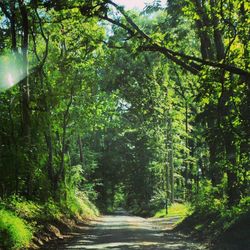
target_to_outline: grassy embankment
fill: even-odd
[[[30,247],[36,247],[43,244],[48,241],[60,237],[60,228],[67,227],[70,231],[70,226],[74,225],[75,221],[98,216],[98,211],[96,208],[88,199],[84,194],[78,194],[77,198],[72,198],[66,202],[55,203],[51,198],[46,203],[42,204],[31,201],[28,201],[19,197],[12,197],[0,202],[0,249],[26,249]]]
[[[191,208],[189,204],[185,203],[186,204],[178,203],[174,203],[168,208],[168,212],[166,215],[166,210],[165,208],[157,211],[154,216],[156,218],[165,218],[174,217],[178,217],[181,219],[178,222],[178,223],[184,219],[187,216],[191,213]]]
[[[250,243],[250,237],[249,239],[250,231],[250,197],[241,199],[239,204],[230,207],[221,202],[215,198],[207,198],[207,201],[196,205],[192,214],[184,219],[176,228],[176,230],[188,233],[197,238],[201,240],[205,241],[209,244],[211,249],[225,249],[229,250],[238,249],[242,250],[249,249]]]
[[[183,232],[190,235],[194,238],[204,241],[210,246],[210,249],[221,249],[234,250],[238,249],[242,250],[249,249],[250,243],[249,234],[250,236],[250,198],[245,198],[237,205],[229,207],[224,204],[217,199],[209,197],[205,202],[200,203],[192,207],[188,205],[175,203],[169,209],[167,215],[165,209],[158,210],[154,217],[159,218],[163,217],[168,218],[177,216],[181,218],[177,223],[175,230]]]

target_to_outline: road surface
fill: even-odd
[[[98,250],[103,249],[118,250],[131,250],[136,249],[141,250],[159,250],[163,249],[182,250],[190,250],[205,249],[205,247],[192,241],[183,235],[176,233],[171,230],[171,226],[176,218],[172,218],[172,220],[160,219],[146,219],[139,217],[131,216],[124,213],[119,215],[105,216],[101,217],[97,220],[93,221],[88,227],[84,229],[82,233],[78,235],[68,242],[53,247],[53,249],[93,249]]]

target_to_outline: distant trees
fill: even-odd
[[[151,20],[151,24],[142,21],[133,13],[126,12],[123,8],[110,1],[98,1],[95,6],[88,5],[80,8],[83,15],[94,15],[115,25],[114,31],[119,30],[124,37],[118,41],[114,41],[111,37],[108,44],[111,48],[123,48],[133,52],[152,51],[159,52],[186,71],[199,76],[192,79],[192,83],[185,86],[185,82],[175,77],[176,86],[180,81],[180,86],[174,88],[180,94],[180,98],[185,101],[186,117],[186,141],[185,172],[184,176],[186,190],[191,191],[195,186],[198,192],[200,178],[210,179],[214,187],[224,182],[229,205],[235,204],[248,189],[243,190],[248,184],[247,176],[249,161],[249,154],[245,151],[249,146],[249,120],[245,112],[249,107],[249,62],[249,50],[245,39],[250,35],[246,24],[249,19],[246,15],[249,4],[245,1],[204,1],[188,1],[184,3],[179,1],[171,1],[165,10],[160,11],[157,26]],[[119,14],[114,16],[108,11],[109,6],[115,7]],[[188,75],[178,68],[173,67],[176,75]],[[195,139],[200,134],[206,137],[206,142]],[[148,8],[145,12],[153,13],[154,8]],[[204,167],[204,157],[210,161]],[[188,40],[190,32],[194,37]],[[187,97],[191,103],[189,109]],[[189,111],[193,112],[190,118]],[[241,168],[243,161],[245,167]],[[191,132],[188,127],[193,127]],[[173,29],[175,33],[168,30]],[[189,118],[192,125],[188,123]],[[161,9],[157,6],[156,10]]]

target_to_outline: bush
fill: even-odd
[[[247,237],[245,236],[250,232],[245,230],[245,228],[250,228],[245,224],[249,224],[250,212],[250,198],[248,197],[242,198],[239,203],[232,206],[228,206],[228,200],[226,196],[222,192],[224,188],[222,184],[215,187],[212,186],[210,182],[203,182],[198,194],[193,201],[193,206],[194,212],[190,218],[183,223],[182,227],[187,228],[191,231],[193,230],[196,234],[200,234],[202,238],[203,237],[208,239],[213,242],[220,241],[220,237],[225,237],[225,234],[229,239],[239,235],[244,241]],[[225,242],[229,240],[226,238]]]
[[[7,210],[3,209],[1,210],[0,211],[0,245],[5,249],[17,249],[21,248],[28,247],[29,244],[32,238],[32,229],[28,227],[26,223],[23,219],[19,218],[13,213]]]
[[[14,212],[20,217],[25,219],[28,220],[32,220],[41,216],[42,212],[42,206],[38,205],[38,204],[32,201],[28,201],[23,198],[19,196],[13,195],[5,202],[5,207]]]
[[[77,195],[68,195],[67,200],[66,202],[63,202],[62,206],[64,207],[64,211],[67,211],[67,213],[70,217],[71,216],[89,217],[98,215],[98,211],[94,204],[90,202],[86,195],[82,192],[77,192]]]
[[[17,249],[24,248],[26,249],[31,241],[33,233],[39,229],[39,225],[49,222],[56,221],[60,221],[64,216],[69,217],[93,217],[98,215],[98,210],[89,200],[85,194],[81,192],[73,193],[73,192],[69,194],[68,193],[66,201],[56,202],[51,198],[44,204],[39,204],[33,201],[28,201],[21,197],[16,196],[12,196],[5,200],[0,202],[0,249]]]
[[[164,207],[167,199],[167,196],[166,191],[158,189],[158,190],[155,191],[153,196],[152,197],[150,201],[150,210],[155,211],[160,210],[158,209]]]
[[[217,214],[221,211],[225,210],[226,205],[227,201],[227,198],[224,191],[224,183],[223,185],[219,185],[215,187],[212,186],[211,181],[203,181],[199,190],[198,194],[194,196],[192,203],[193,206],[195,211],[200,214]]]
[[[50,198],[42,207],[43,213],[42,219],[47,220],[59,220],[63,215],[60,208],[60,205],[56,203],[53,199]]]

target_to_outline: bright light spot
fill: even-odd
[[[115,0],[114,2],[125,7],[126,9],[130,9],[137,8],[137,9],[142,10],[145,6],[146,4],[150,4],[154,2],[154,0]],[[162,0],[161,2],[167,2]]]
[[[3,91],[10,88],[19,82],[26,77],[26,74],[24,74],[24,66],[21,55],[17,53],[15,54],[13,53],[2,56],[0,56],[0,91]]]
[[[14,80],[11,74],[9,72],[7,77],[8,81],[8,84],[9,86],[13,86],[14,84]]]

